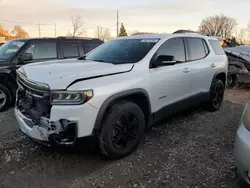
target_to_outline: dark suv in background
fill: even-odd
[[[59,37],[57,38],[39,38],[21,39],[13,40],[9,41],[0,47],[0,111],[2,111],[7,107],[14,101],[15,97],[15,92],[17,87],[16,80],[16,70],[23,65],[30,63],[47,61],[51,60],[77,58],[83,56],[104,42],[98,39],[88,38],[75,38]]]

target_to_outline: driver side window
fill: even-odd
[[[174,56],[175,60],[179,62],[185,62],[186,60],[185,53],[184,42],[182,38],[172,38],[168,40],[158,49],[158,55],[165,55]]]
[[[57,53],[56,42],[49,42],[45,43],[35,43],[30,46],[22,55],[24,55],[29,58],[24,59],[24,61],[38,60],[49,59],[56,59],[57,57]]]

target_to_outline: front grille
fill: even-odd
[[[34,86],[30,84],[30,80],[27,82],[23,75],[22,77],[19,72],[19,74],[17,77],[17,81],[18,85],[16,107],[20,110],[23,115],[30,119],[35,123],[33,124],[39,124],[41,116],[42,117],[44,117],[49,118],[50,114],[51,107],[50,102],[50,94],[49,90],[44,90],[44,88],[35,87],[31,87]],[[35,86],[35,82],[31,82],[34,83]]]

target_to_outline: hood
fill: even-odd
[[[240,46],[232,47],[224,48],[225,52],[229,53],[243,59],[248,62],[250,62],[250,45],[242,45]]]
[[[51,61],[26,65],[20,68],[19,71],[26,75],[27,78],[36,82],[45,83],[49,85],[51,90],[65,89],[76,80],[108,75],[118,73],[126,72],[131,70],[134,64],[128,64],[116,65],[109,63],[98,62],[86,60],[64,60],[62,61]]]

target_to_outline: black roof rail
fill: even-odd
[[[177,34],[184,33],[182,34],[187,33],[193,33],[207,36],[210,36],[204,33],[199,32],[190,30],[178,30],[176,31],[172,34]]]
[[[80,39],[93,40],[100,40],[97,38],[83,37],[78,37],[64,36],[60,36],[56,38],[61,39]]]

